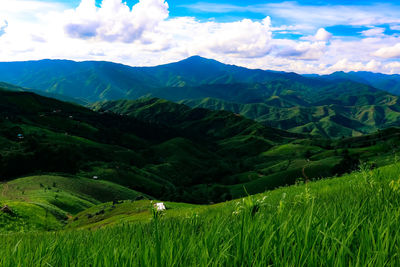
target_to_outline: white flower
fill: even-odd
[[[154,206],[155,209],[156,207],[157,211],[162,211],[166,210],[166,208],[164,204],[165,203],[155,203]]]

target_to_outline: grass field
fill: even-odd
[[[15,216],[10,216],[6,214],[0,213],[0,233],[14,231],[51,230],[59,230],[63,228],[67,222],[68,217],[100,203],[117,199],[135,199],[142,194],[122,186],[106,181],[99,181],[76,177],[67,177],[51,175],[43,175],[41,176],[33,176],[16,179],[6,183],[0,184],[0,206],[7,205],[13,210]]]
[[[129,201],[114,205],[110,203],[95,205],[70,218],[64,230],[51,232],[11,233],[1,235],[2,243],[0,250],[0,266],[268,266],[399,266],[400,224],[400,164],[396,164],[373,170],[365,169],[346,176],[280,188],[269,192],[223,203],[206,206],[175,203],[166,203],[167,209],[163,214],[150,211],[151,204],[149,200]],[[96,214],[103,209],[104,213]]]

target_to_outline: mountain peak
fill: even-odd
[[[191,56],[181,61],[177,62],[178,63],[183,63],[200,64],[208,64],[213,63],[224,64],[220,62],[213,59],[210,59],[202,57],[198,55],[193,55],[195,56]]]
[[[183,61],[187,60],[188,61],[207,61],[212,59],[205,58],[198,55],[194,55],[192,56],[191,56],[183,60]]]

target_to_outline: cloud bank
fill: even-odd
[[[79,6],[72,9],[58,3],[51,3],[32,0],[3,0],[6,5],[0,4],[0,61],[31,60],[46,58],[61,58],[77,60],[105,60],[140,66],[155,65],[180,60],[193,54],[216,59],[229,64],[235,64],[247,67],[304,73],[328,73],[339,70],[348,71],[364,70],[389,73],[399,73],[400,64],[395,60],[400,58],[400,34],[386,34],[386,29],[378,25],[389,22],[391,31],[400,30],[400,11],[387,5],[380,5],[355,9],[343,6],[336,7],[322,6],[301,6],[294,2],[238,7],[233,5],[199,4],[190,7],[199,10],[213,8],[213,12],[231,12],[237,9],[261,13],[265,15],[263,20],[241,19],[223,22],[212,19],[201,21],[193,17],[171,17],[168,2],[164,0],[141,0],[131,8],[120,0],[104,0],[97,7],[94,0],[82,0]],[[336,36],[327,27],[340,24],[351,25],[363,25],[367,29],[360,31],[358,37]],[[287,17],[286,24],[276,25],[274,18]]]

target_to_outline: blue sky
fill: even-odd
[[[328,73],[339,70],[348,71],[362,70],[389,73],[400,73],[400,4],[393,1],[384,2],[367,0],[353,1],[338,0],[334,1],[265,1],[261,0],[245,1],[232,0],[212,1],[172,0],[100,0],[0,0],[0,61],[25,60],[47,58],[63,58],[75,60],[109,60],[131,65],[155,65],[176,61],[195,54],[216,59],[226,63],[241,65],[246,67],[305,73]]]

